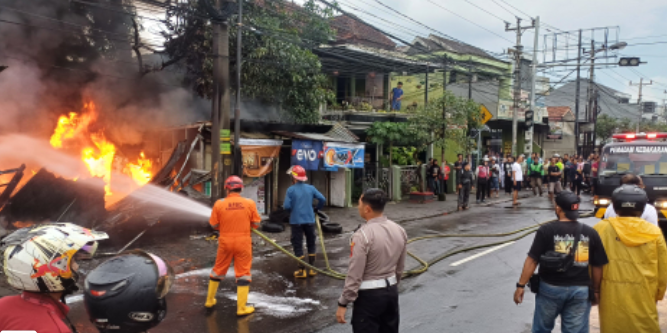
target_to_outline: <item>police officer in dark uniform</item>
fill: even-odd
[[[399,320],[398,285],[404,268],[405,258],[407,251],[407,234],[403,228],[383,215],[383,211],[388,199],[386,193],[379,189],[367,189],[359,200],[359,213],[367,222],[359,228],[353,235],[350,242],[351,250],[348,273],[342,294],[338,301],[338,308],[336,316],[338,323],[346,323],[345,316],[348,305],[354,303],[351,323],[355,333],[393,333],[399,331]]]

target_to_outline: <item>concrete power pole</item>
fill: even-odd
[[[214,91],[212,103],[212,147],[211,170],[212,179],[211,194],[211,201],[213,203],[224,195],[223,190],[223,183],[226,178],[232,174],[231,142],[230,121],[230,88],[229,65],[229,48],[228,21],[213,20],[213,76]],[[230,0],[215,0],[215,7],[221,13],[225,2],[234,2]]]
[[[595,105],[596,93],[596,86],[594,82],[595,78],[594,69],[595,71],[595,44],[594,40],[591,40],[590,59],[591,64],[590,67],[590,76],[588,86],[588,100],[586,117],[586,121],[592,121],[595,113],[597,112]],[[584,147],[582,147],[582,153],[586,156],[592,152],[584,152]],[[588,141],[588,136],[585,136],[585,141]],[[593,142],[593,149],[594,151],[595,142]]]
[[[530,107],[533,111],[535,110],[536,90],[537,66],[537,56],[539,45],[539,34],[540,20],[539,16],[537,16],[534,23],[535,27],[535,33],[532,63],[532,79],[531,84],[530,103]],[[530,142],[526,145],[524,145],[524,150],[526,154],[530,155],[532,152],[534,137],[534,125],[527,130],[526,137],[530,139]]]
[[[582,31],[580,28],[578,38],[578,46],[577,69],[576,87],[575,98],[575,122],[574,126],[575,138],[575,153],[579,153],[579,120],[580,98],[580,90],[581,78],[580,74],[581,70],[581,63],[582,41]]]
[[[641,122],[643,118],[643,111],[641,103],[642,99],[642,90],[643,86],[653,85],[652,84],[652,80],[648,83],[644,83],[642,78],[640,78],[640,83],[638,84],[632,84],[632,82],[630,82],[630,86],[639,86],[638,107],[639,114],[639,118],[636,127],[636,132],[639,133],[639,127]]]
[[[515,49],[509,49],[509,53],[513,53],[515,57],[515,68],[514,73],[515,77],[514,88],[514,98],[512,132],[512,155],[514,156],[518,155],[517,147],[518,115],[521,98],[521,62],[523,51],[523,47],[521,44],[521,38],[524,31],[535,27],[535,20],[533,20],[531,26],[521,27],[521,18],[517,17],[517,26],[513,28],[510,28],[510,23],[506,23],[506,31],[516,31],[517,42],[516,43]]]
[[[240,143],[240,126],[241,88],[242,55],[242,42],[243,20],[243,0],[238,0],[238,12],[237,35],[237,41],[236,70],[237,74],[236,81],[236,103],[234,113],[234,122],[234,164],[233,173],[239,177],[243,177],[243,170],[242,153]]]

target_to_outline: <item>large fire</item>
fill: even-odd
[[[89,126],[95,122],[97,118],[96,106],[92,101],[84,105],[84,109],[81,113],[71,112],[67,115],[61,115],[50,141],[51,145],[56,148],[65,148],[73,145],[81,148],[81,159],[86,165],[91,176],[101,178],[105,183],[105,191],[107,198],[114,194],[111,189],[113,167],[113,163],[117,153],[117,147],[105,137],[103,130],[89,132]],[[136,184],[140,186],[145,185],[152,178],[152,162],[146,158],[142,151],[136,163],[127,163],[122,171],[133,179]]]

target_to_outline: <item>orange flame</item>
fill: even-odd
[[[152,176],[152,162],[146,158],[144,152],[142,151],[138,160],[136,164],[132,163],[128,163],[124,172],[130,175],[135,182],[139,185],[142,186],[149,182]]]
[[[95,177],[99,177],[103,179],[105,183],[105,192],[107,196],[113,195],[110,188],[111,182],[111,174],[113,161],[116,151],[116,147],[111,143],[107,141],[102,133],[93,133],[90,137],[97,149],[97,150],[91,147],[84,148],[82,152],[82,159],[86,164],[91,175]]]
[[[70,112],[68,117],[64,115],[59,117],[58,123],[50,140],[51,145],[56,148],[63,148],[63,140],[73,139],[82,131],[87,129],[88,125],[95,120],[96,115],[95,110],[95,106],[92,102],[84,104],[84,108],[91,111],[83,117],[81,119],[78,114],[74,112]]]
[[[13,226],[18,229],[26,228],[30,227],[34,225],[34,223],[30,222],[14,221],[16,222],[12,223]]]
[[[84,111],[81,115],[75,112],[71,112],[67,115],[61,116],[50,140],[51,145],[56,148],[62,148],[68,145],[67,141],[76,141],[81,148],[81,158],[86,165],[91,176],[102,178],[105,183],[105,192],[107,199],[113,195],[111,188],[112,181],[111,177],[112,173],[114,159],[116,155],[117,149],[114,144],[106,139],[103,131],[89,133],[89,127],[97,118],[96,108],[94,102],[89,102],[84,105]],[[141,186],[149,182],[151,178],[152,163],[142,151],[137,163],[127,163],[123,170],[124,173],[132,177],[136,184]],[[74,178],[75,182],[79,177]]]

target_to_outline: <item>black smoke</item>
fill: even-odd
[[[160,40],[140,40],[147,47],[141,48],[144,67],[140,68],[134,51],[134,20],[140,28],[149,23],[131,2],[119,0],[0,0],[0,65],[10,66],[0,74],[0,134],[20,133],[49,138],[59,116],[72,111],[80,111],[85,102],[94,101],[100,116],[98,126],[114,143],[135,145],[141,144],[147,132],[158,127],[206,119],[210,111],[207,103],[196,98],[190,93],[191,89],[183,85],[179,74],[172,71],[146,74],[141,72],[147,67],[158,65],[163,60],[160,56],[152,55],[150,49],[159,50]]]

